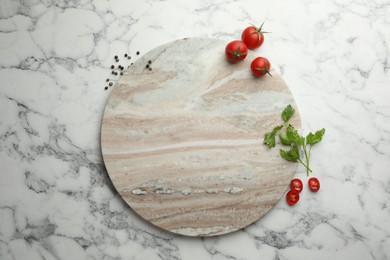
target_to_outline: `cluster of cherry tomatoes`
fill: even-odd
[[[253,50],[259,47],[263,44],[264,40],[264,33],[267,32],[262,31],[263,23],[260,27],[252,26],[248,27],[243,31],[241,36],[241,40],[235,40],[227,44],[225,51],[226,56],[229,62],[236,63],[242,61],[247,57],[248,49]],[[257,57],[252,61],[251,66],[251,70],[254,76],[261,77],[267,74],[271,75],[270,72],[271,64],[266,58],[262,57]]]
[[[299,200],[299,194],[303,189],[303,184],[301,180],[297,178],[291,180],[290,186],[290,190],[286,195],[286,200],[289,205],[295,205]],[[317,192],[320,188],[320,183],[318,179],[314,177],[313,177],[308,180],[308,184],[309,188],[312,192]]]

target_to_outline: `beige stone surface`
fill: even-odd
[[[168,231],[189,236],[211,236],[232,232],[249,225],[267,213],[283,195],[296,169],[296,164],[284,161],[279,155],[279,149],[268,149],[262,142],[264,133],[282,122],[280,115],[284,107],[290,104],[296,107],[293,97],[286,84],[275,70],[271,71],[273,77],[254,78],[250,71],[250,62],[254,57],[251,51],[246,60],[237,64],[229,64],[224,57],[225,40],[189,38],[176,41],[159,47],[146,54],[130,67],[114,88],[107,103],[102,123],[101,142],[104,161],[109,175],[118,192],[133,210],[149,222]],[[300,118],[297,112],[291,120],[294,125],[300,128]],[[148,70],[144,67],[150,59],[152,70]]]

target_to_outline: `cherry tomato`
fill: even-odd
[[[262,27],[264,23],[259,27],[253,26],[248,27],[243,31],[241,36],[242,40],[247,46],[248,48],[252,50],[257,48],[261,46],[263,44],[264,40],[264,34],[262,33],[267,33],[262,31]]]
[[[320,188],[320,183],[318,179],[314,177],[310,178],[308,181],[309,189],[313,192],[317,192]]]
[[[299,194],[298,192],[294,190],[290,190],[286,195],[286,200],[288,204],[292,206],[292,205],[296,204],[299,200]]]
[[[270,71],[271,65],[269,61],[266,58],[262,57],[258,57],[254,59],[251,64],[251,69],[254,76],[262,77],[263,76],[268,73],[271,77],[272,76],[269,71]]]
[[[236,63],[240,61],[244,60],[247,55],[248,50],[247,47],[244,42],[239,40],[234,40],[236,41],[233,41],[228,44],[227,45],[225,49],[225,53],[228,60],[232,63]]]
[[[301,192],[303,188],[303,184],[301,180],[297,178],[296,178],[292,180],[291,179],[290,188],[293,190],[297,191],[299,193]]]

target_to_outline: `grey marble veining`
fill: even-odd
[[[390,2],[385,0],[365,1],[215,1],[211,3],[200,1],[136,1],[114,0],[77,1],[1,0],[0,6],[0,259],[193,259],[390,259],[390,225],[389,221],[390,181],[390,71],[389,58],[390,42],[389,22]],[[228,41],[237,38],[248,24],[263,22],[268,32],[264,44],[256,53],[269,59],[276,70],[282,74],[293,93],[302,118],[302,129],[306,132],[325,127],[327,132],[323,142],[313,149],[312,167],[321,184],[321,191],[314,195],[305,187],[298,204],[291,208],[282,200],[263,218],[247,228],[225,236],[203,239],[191,239],[166,233],[145,223],[122,202],[111,185],[102,163],[99,140],[99,128],[104,107],[109,91],[104,90],[105,78],[112,78],[109,67],[115,54],[131,53],[133,61],[137,59],[136,51],[143,53],[161,44],[180,38],[193,36],[217,38]],[[305,180],[305,170],[299,167],[296,176]]]

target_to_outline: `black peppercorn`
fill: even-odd
[[[114,69],[116,67],[113,65],[111,65],[111,69]]]
[[[149,70],[152,71],[152,68],[150,66]]]
[[[115,71],[112,71],[112,74],[115,75]]]
[[[149,64],[148,65],[147,63],[146,68],[149,68]]]
[[[124,54],[124,57],[127,57],[128,55],[129,54]]]
[[[109,88],[106,86],[105,89],[106,90]]]
[[[121,72],[120,71],[120,75],[123,75],[125,73]]]
[[[131,56],[126,57],[129,59],[131,59]]]
[[[109,79],[106,79],[106,82],[109,82]]]
[[[114,84],[111,82],[110,81],[109,86],[112,86]]]
[[[141,53],[138,51],[135,53],[138,55]]]
[[[116,59],[118,59],[118,56],[116,55],[113,57]]]
[[[151,64],[153,62],[150,60],[149,59],[148,64]]]

